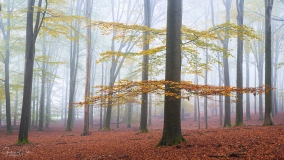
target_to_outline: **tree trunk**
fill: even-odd
[[[243,89],[243,32],[241,31],[239,31],[237,41],[237,76],[236,74],[237,80],[237,88]],[[236,126],[242,126],[243,124],[243,93],[237,91],[236,113],[235,127]],[[238,13],[237,18],[237,22],[239,27],[243,27],[244,8],[244,0],[236,0],[236,4]]]
[[[104,128],[103,127],[103,105],[105,101],[102,99],[101,99],[100,114],[100,129]],[[102,62],[102,73],[101,84],[103,88],[104,85],[104,62]],[[101,95],[102,97],[104,93],[102,92],[104,91],[101,91]]]
[[[86,15],[87,29],[86,38],[87,36],[86,45],[87,43],[86,50],[86,76],[85,93],[85,97],[84,114],[84,127],[82,135],[85,136],[90,134],[89,127],[89,109],[90,105],[89,103],[90,91],[90,79],[91,61],[90,63],[91,57],[91,29],[90,25],[91,13],[91,8],[90,1],[88,0],[86,0]]]
[[[78,41],[79,33],[78,35],[79,29],[79,23],[76,19],[75,21],[75,29],[77,30],[75,33],[75,37],[77,37],[77,40],[74,42],[71,41],[70,52],[70,78],[69,89],[68,114],[67,124],[66,131],[72,131],[72,128],[75,116],[74,117],[74,112],[73,103],[75,94],[76,82],[78,65],[79,55],[79,39]],[[76,10],[76,15],[79,15],[79,12],[82,4],[80,0],[77,1]],[[73,6],[70,7],[73,9]],[[71,35],[72,37],[72,32]],[[71,5],[73,5],[72,3]]]
[[[265,90],[266,88],[265,97],[265,114],[264,125],[273,125],[272,118],[271,119],[272,105],[272,90],[270,90],[270,87],[272,87],[272,73],[271,75],[272,70],[272,66],[271,49],[271,15],[273,3],[273,0],[265,0]],[[268,92],[267,90],[268,88]]]
[[[12,132],[11,113],[11,107],[10,88],[10,82],[9,75],[10,57],[10,22],[10,18],[9,16],[7,17],[6,28],[3,23],[2,22],[0,26],[5,42],[5,57],[4,61],[5,65],[5,82],[4,80],[5,88],[6,108],[6,132],[7,134],[11,134]],[[10,1],[7,1],[7,8],[8,14],[12,14],[12,11],[10,5]],[[7,28],[6,33],[4,29]]]
[[[35,126],[38,127],[39,119],[39,97],[38,99],[39,95],[39,76],[37,79],[37,85],[36,83],[37,87],[37,91],[36,95],[37,93],[36,99],[37,97],[36,104],[36,113],[35,122]]]
[[[127,120],[127,128],[131,128],[132,115],[132,111],[133,103],[132,102],[128,102],[128,107],[127,112],[128,110],[127,117],[128,115]]]
[[[142,93],[141,109],[140,124],[140,129],[139,127],[140,132],[148,132],[147,125],[148,115],[148,93]],[[149,59],[149,55],[143,55],[142,70],[142,80],[145,84],[148,80],[148,71]],[[150,4],[150,0],[144,0],[144,25],[150,28],[150,10],[151,12]],[[143,45],[143,49],[144,51],[149,49],[149,43],[148,32],[145,32],[144,34]],[[147,87],[147,85],[144,86]]]
[[[153,95],[149,94],[149,106],[148,119],[148,126],[151,126],[152,124],[152,96]]]
[[[68,75],[68,69],[66,66],[66,78],[65,76],[66,83],[65,94],[64,101],[65,99],[64,106],[64,115],[65,113],[64,118],[64,126],[68,125],[67,124],[67,116],[68,102],[67,104],[68,96],[68,86],[69,82]]]
[[[22,110],[20,127],[18,139],[18,143],[21,144],[29,143],[28,136],[29,122],[30,118],[31,106],[31,94],[32,90],[33,70],[34,64],[35,48],[35,44],[38,32],[39,32],[41,25],[45,15],[45,11],[43,11],[42,19],[40,20],[42,12],[41,10],[37,12],[36,23],[35,21],[34,32],[33,29],[33,24],[34,4],[34,0],[28,0],[27,18],[26,29],[26,41],[25,62],[25,67],[23,97]],[[42,0],[39,0],[38,5],[39,9],[40,8],[42,4]],[[46,7],[47,9],[47,5],[46,3]]]
[[[17,116],[18,112],[17,114],[18,108],[18,90],[16,90],[16,96],[14,104],[14,109],[15,107],[14,114],[14,118],[13,125],[16,126],[17,120]]]
[[[246,120],[251,120],[250,111],[250,93],[246,93]],[[249,76],[250,78],[249,69],[249,54],[250,53],[246,52],[246,86],[248,89],[249,85]]]
[[[46,69],[46,63],[44,60],[42,63],[41,72],[42,70],[41,81],[41,91],[40,102],[39,121],[39,125],[38,129],[39,131],[43,131],[44,129],[43,125],[44,121],[44,106],[46,98],[45,96],[46,86],[45,88],[46,82],[46,77],[45,79]],[[46,56],[46,46],[45,42],[46,40],[46,36],[44,33],[44,37],[43,40],[44,38],[43,48],[42,53],[43,51],[43,56]]]
[[[223,57],[224,73],[224,86],[226,87],[230,87],[229,67],[228,56],[227,54],[228,52],[229,36],[228,29],[227,31],[226,29],[225,38],[222,42],[224,51],[223,53]],[[224,127],[228,127],[231,126],[231,121],[230,117],[231,111],[230,100],[230,96],[225,96],[225,114]],[[227,0],[223,2],[226,8],[226,22],[230,22],[230,14],[231,4],[231,0]]]
[[[166,47],[166,67],[165,80],[169,82],[174,82],[179,83],[181,79],[181,38],[182,10],[182,0],[168,0],[167,17],[167,24]],[[164,146],[175,145],[184,142],[185,140],[182,135],[181,130],[180,110],[181,108],[181,100],[179,97],[181,93],[180,89],[173,89],[174,85],[168,83],[165,87],[165,93],[173,93],[173,95],[169,95],[165,94],[164,107],[164,121],[163,134],[158,146]]]

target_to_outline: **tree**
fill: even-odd
[[[147,125],[147,121],[148,99],[148,93],[144,93],[142,94],[141,109],[141,114],[140,125],[140,129],[139,127],[140,132],[148,132]],[[151,23],[150,14],[151,9],[150,6],[150,0],[144,0],[144,25],[150,28],[150,21]],[[149,59],[149,55],[143,55],[142,70],[142,81],[148,81],[148,71]],[[144,35],[143,46],[143,50],[148,50],[149,48],[149,43],[148,32],[145,32]]]
[[[167,15],[167,23],[166,46],[166,67],[165,80],[167,81],[180,82],[181,78],[181,36],[182,14],[182,0],[168,0]],[[180,95],[181,91],[178,89],[173,89],[171,84],[167,84],[165,87],[164,115],[163,136],[157,146],[166,146],[178,144],[184,142],[185,140],[182,135],[181,130],[181,122],[180,118],[181,104],[181,99],[176,97],[176,95]],[[174,96],[170,95],[171,92]]]
[[[84,127],[82,135],[84,135],[83,136],[91,134],[89,132],[89,108],[90,106],[88,97],[90,96],[90,79],[91,61],[90,63],[91,57],[91,28],[90,24],[91,14],[91,7],[92,7],[89,0],[86,0],[86,13],[85,18],[86,16],[87,29],[86,38],[87,36],[86,49],[86,76],[85,93],[85,99],[84,116]]]
[[[229,34],[227,29],[227,33],[225,35],[225,39],[223,40],[221,40],[221,42],[223,45],[224,53],[223,51],[223,56],[224,74],[224,86],[229,87],[230,85],[229,67],[228,58],[228,52],[229,38]],[[230,97],[231,96],[225,96],[225,112],[224,127],[227,127],[231,126],[230,113],[231,115]],[[226,8],[226,22],[229,22],[230,20],[230,12],[232,0],[223,0],[224,4]]]
[[[75,92],[77,75],[78,66],[79,56],[79,23],[77,19],[75,21],[75,26],[74,28],[76,29],[75,34],[74,36],[76,40],[75,41],[71,41],[70,50],[70,72],[69,77],[70,75],[69,91],[68,110],[68,117],[67,122],[66,131],[72,131],[72,124],[74,111],[73,104]],[[76,10],[76,15],[79,15],[82,4],[80,0],[77,1]],[[71,7],[73,11],[73,4],[71,4]],[[72,36],[73,36],[72,32],[71,35]]]
[[[243,34],[241,30],[240,32],[237,41],[237,81],[237,88],[243,88],[243,48],[243,38],[242,40]],[[243,124],[243,93],[237,92],[236,112],[236,115],[235,126],[242,126]],[[237,11],[238,13],[237,18],[237,22],[240,27],[244,26],[243,25],[244,9],[244,0],[236,0]]]
[[[39,124],[38,129],[39,131],[43,131],[44,129],[44,125],[43,127],[44,121],[44,105],[46,100],[45,96],[46,76],[46,61],[44,61],[42,62],[41,73],[42,73],[41,78],[41,92],[40,99],[39,116]],[[44,34],[43,40],[44,40],[43,44],[42,48],[43,46],[42,53],[43,51],[43,55],[45,58],[47,50],[46,47],[46,34]]]
[[[273,4],[273,0],[265,0],[265,87],[266,89],[272,87],[272,67],[271,48],[271,15]],[[265,112],[264,125],[273,125],[272,118],[271,120],[272,106],[272,92],[270,89],[269,91],[265,92]]]
[[[246,56],[245,55],[246,59],[246,87],[249,87],[249,76],[250,78],[249,69],[249,49],[247,44],[244,48]],[[250,120],[251,119],[250,112],[250,97],[249,93],[246,93],[246,120]]]
[[[7,9],[8,13],[6,27],[7,29],[5,33],[4,25],[1,18],[0,26],[5,42],[5,82],[5,88],[6,106],[6,122],[7,134],[11,134],[12,133],[11,114],[11,109],[10,90],[10,81],[9,77],[10,73],[9,74],[10,52],[10,32],[11,23],[10,25],[11,20],[10,15],[11,15],[13,10],[11,6],[10,5],[10,0],[8,0],[7,3]]]
[[[36,17],[35,25],[33,27],[34,19],[34,8],[35,0],[28,0],[27,18],[26,27],[26,37],[25,62],[24,83],[23,97],[22,112],[21,117],[20,128],[18,138],[18,142],[16,143],[22,144],[29,143],[28,136],[28,132],[29,124],[31,109],[31,94],[32,90],[33,70],[34,65],[35,47],[36,39],[42,25],[45,15],[45,11],[47,9],[47,0],[45,2],[45,10],[41,11],[43,10],[40,9],[42,5],[42,0],[38,0],[38,6],[39,8],[37,12]]]

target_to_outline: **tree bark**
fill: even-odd
[[[168,0],[167,17],[167,24],[166,47],[166,67],[165,80],[171,82],[179,83],[181,79],[181,36],[182,14],[182,0]],[[181,99],[177,97],[179,97],[181,93],[180,89],[173,89],[174,85],[170,84],[165,85],[165,89],[164,114],[164,121],[163,134],[158,146],[166,146],[175,145],[184,142],[185,140],[182,135],[181,130],[180,109],[181,111]],[[173,93],[173,95],[167,95],[167,93]]]
[[[77,37],[77,40],[74,42],[71,41],[70,50],[71,54],[70,55],[70,79],[69,88],[68,113],[68,117],[67,122],[66,131],[72,131],[73,122],[75,117],[74,115],[74,111],[73,104],[75,94],[76,82],[78,65],[79,57],[79,39],[78,41],[79,33],[78,35],[79,29],[79,23],[76,19],[75,22],[75,29],[77,30],[75,33],[75,37]],[[76,15],[80,15],[79,14],[81,7],[82,4],[80,0],[77,1],[76,10]],[[73,9],[73,6],[70,7]]]
[[[243,89],[243,32],[241,31],[239,31],[239,35],[237,39],[237,80],[236,85],[237,83],[237,88]],[[236,113],[235,127],[236,126],[242,126],[243,124],[243,93],[237,91]],[[243,27],[244,8],[244,0],[236,0],[236,4],[238,13],[237,18],[237,22],[239,27]]]
[[[8,15],[7,19],[6,28],[7,26],[7,30],[5,33],[4,25],[1,21],[1,29],[5,42],[5,89],[6,107],[6,133],[8,134],[12,134],[12,130],[11,115],[11,107],[10,88],[10,80],[9,75],[10,57],[10,18]],[[9,14],[13,14],[12,13],[10,6],[10,1],[8,1],[7,4],[7,10]]]
[[[38,10],[36,17],[36,23],[35,21],[34,32],[33,29],[33,23],[34,5],[35,1],[33,0],[28,0],[27,20],[26,27],[26,38],[25,65],[24,84],[23,97],[22,110],[20,128],[19,132],[18,141],[17,143],[22,144],[29,143],[28,136],[29,122],[30,118],[31,106],[31,98],[32,88],[33,72],[34,63],[35,49],[35,44],[37,36],[43,21],[45,15],[45,11],[42,11],[44,12]],[[42,0],[39,0],[38,5],[39,9],[42,5]],[[44,8],[47,8],[47,0],[46,3],[46,7]],[[43,14],[42,16],[41,18],[41,14]]]
[[[246,93],[246,120],[251,120],[250,111],[250,93]],[[249,69],[249,54],[250,53],[246,52],[246,87],[249,87],[249,76],[250,78]]]
[[[272,108],[272,90],[270,90],[270,87],[272,87],[272,67],[271,48],[271,15],[273,4],[273,0],[265,0],[265,89],[267,89],[269,90],[265,92],[265,112],[264,125],[273,125],[273,124],[271,116]]]
[[[84,127],[82,135],[85,136],[90,134],[89,127],[89,109],[90,105],[89,103],[90,89],[90,79],[91,61],[90,63],[91,55],[91,28],[90,24],[91,14],[91,9],[90,0],[86,0],[86,15],[87,29],[86,38],[87,36],[86,45],[87,43],[86,50],[86,76],[85,93],[85,98],[84,115]]]
[[[147,126],[148,112],[148,93],[142,93],[141,110],[140,129],[139,127],[140,132],[148,132]],[[150,10],[151,12],[150,5],[150,0],[144,0],[144,25],[150,28],[150,21],[151,23],[150,14]],[[149,55],[143,55],[142,70],[142,80],[145,84],[148,80],[148,71],[149,59]],[[145,32],[144,34],[143,45],[143,49],[144,51],[149,49],[149,43],[148,32]],[[147,87],[147,85],[144,86]]]

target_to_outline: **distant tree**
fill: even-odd
[[[131,128],[132,114],[133,103],[132,102],[128,102],[127,105],[127,128]]]
[[[39,8],[36,14],[35,25],[34,24],[34,7],[35,1],[33,0],[28,0],[27,18],[26,29],[26,41],[25,62],[24,82],[23,99],[22,110],[20,128],[19,132],[18,141],[17,143],[22,144],[29,143],[28,136],[29,123],[31,110],[31,94],[32,90],[33,70],[34,65],[35,47],[36,39],[42,25],[45,16],[47,5],[47,1],[45,1],[45,10],[40,9],[42,5],[42,0],[38,0],[38,6]]]
[[[221,95],[219,95],[219,109],[220,115],[219,113],[220,121],[220,126],[222,126],[223,122],[223,96]],[[211,13],[212,25],[215,26],[216,26],[215,21],[214,5],[213,0],[211,0]],[[221,73],[223,72],[221,68],[221,66],[222,65],[218,64],[218,68],[219,80],[219,86],[221,86],[223,84],[224,80],[224,78],[223,78]],[[218,61],[221,61],[219,60],[221,59],[219,53],[218,55]],[[222,60],[221,60],[222,63],[224,61]]]
[[[249,78],[253,76],[250,76],[249,69],[250,71],[249,67],[250,69],[249,64],[249,49],[247,44],[244,48],[245,52],[246,62],[245,60],[246,64],[246,87],[249,87]],[[251,119],[250,112],[250,94],[248,93],[246,93],[246,120],[250,120]]]
[[[272,71],[271,44],[271,16],[273,4],[273,0],[265,0],[265,82],[266,88],[272,87]],[[265,112],[264,125],[273,125],[272,118],[271,119],[272,107],[272,91],[270,90],[265,92]]]
[[[237,41],[237,76],[236,74],[237,80],[237,88],[243,88],[243,47],[243,33],[244,32],[240,31]],[[242,126],[243,124],[243,93],[237,92],[236,112],[236,115],[235,126]],[[244,9],[244,0],[236,0],[237,11],[238,13],[237,18],[237,22],[240,27],[244,26],[243,25]]]
[[[10,1],[11,0],[8,0],[7,3],[6,7],[7,11],[8,12],[6,25],[4,26],[3,20],[1,18],[0,24],[0,28],[2,32],[3,37],[5,41],[5,82],[5,88],[6,106],[6,124],[7,134],[11,134],[12,133],[11,114],[11,110],[10,85],[10,77],[9,79],[10,71],[9,67],[10,65],[10,37],[11,29],[10,31],[11,25],[11,17],[13,10],[13,6],[11,6]],[[14,3],[14,2],[15,1],[11,2]]]
[[[181,78],[181,36],[182,14],[182,0],[168,0],[167,17],[167,23],[166,46],[166,67],[165,80],[167,81],[180,82]],[[171,85],[169,84],[165,86],[165,90],[164,113],[164,119],[163,134],[158,146],[168,146],[178,144],[184,142],[185,140],[182,135],[181,130],[181,122],[180,118],[181,104],[181,99],[176,97],[182,93],[179,89],[173,89]],[[173,96],[166,93],[171,93],[175,95]]]
[[[71,41],[70,50],[70,72],[69,77],[70,75],[69,91],[68,110],[68,117],[67,122],[66,131],[72,131],[72,126],[74,118],[74,109],[73,104],[75,93],[76,83],[78,66],[79,56],[79,23],[77,19],[76,19],[74,23],[75,23],[75,27],[74,25],[75,30],[76,30],[74,35],[71,32],[71,36],[74,36],[75,38],[76,39],[75,41]],[[82,5],[82,1],[80,0],[78,0],[76,6],[76,15],[79,16],[80,14],[79,15]],[[73,10],[73,4],[71,4],[71,10]]]
[[[44,129],[44,107],[46,99],[45,93],[46,91],[45,87],[46,85],[46,61],[44,61],[42,62],[41,73],[41,92],[40,99],[39,116],[39,124],[38,129],[39,131],[43,131]],[[43,41],[44,41],[42,47],[43,57],[46,57],[46,51],[47,53],[46,44],[47,46],[46,41],[46,34],[44,34]]]
[[[142,94],[141,107],[141,114],[140,125],[140,129],[139,127],[140,132],[148,132],[147,125],[148,115],[148,93],[144,93]],[[150,28],[151,17],[150,12],[151,11],[150,4],[150,0],[144,0],[144,25]],[[148,77],[149,55],[143,55],[142,70],[142,81],[148,81]],[[143,50],[148,50],[149,48],[149,43],[148,32],[146,32],[144,33],[143,46]]]
[[[91,61],[90,63],[91,57],[91,25],[90,27],[91,13],[92,7],[90,1],[91,0],[86,0],[85,6],[86,8],[85,18],[86,18],[87,29],[86,38],[87,36],[86,43],[86,74],[85,93],[85,98],[84,117],[84,127],[82,135],[85,136],[90,134],[89,127],[89,109],[90,105],[88,97],[90,96],[90,79]]]
[[[229,37],[229,33],[227,29],[227,33],[225,35],[224,40],[221,40],[221,42],[223,45],[224,53],[223,51],[223,56],[224,74],[224,86],[229,87],[230,85],[229,67],[228,57],[228,53]],[[225,112],[224,127],[226,127],[231,126],[230,113],[231,115],[230,96],[225,96]],[[226,22],[230,22],[230,13],[232,0],[223,0],[224,5],[226,9]]]

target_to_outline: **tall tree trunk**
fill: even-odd
[[[228,57],[227,52],[228,54],[229,35],[228,30],[226,30],[225,39],[221,41],[223,45],[224,53],[223,51],[223,56],[224,74],[224,86],[226,87],[230,87],[229,67]],[[230,100],[230,96],[225,96],[225,112],[224,127],[227,127],[231,126],[231,121],[230,117],[231,111]],[[226,8],[226,22],[230,22],[230,14],[231,4],[232,0],[225,0],[227,1],[223,1]]]
[[[241,31],[239,31],[238,36],[239,34],[237,41],[237,82],[237,88],[243,89],[243,32]],[[243,124],[243,93],[237,91],[236,113],[235,127],[236,126],[242,126]],[[239,27],[243,27],[244,8],[244,0],[236,0],[236,4],[238,13],[237,18],[237,22]]]
[[[168,0],[167,17],[167,24],[166,47],[166,68],[165,79],[166,81],[180,83],[181,77],[181,38],[182,12],[182,0]],[[164,107],[164,121],[163,134],[161,139],[158,145],[165,146],[173,145],[181,143],[185,141],[182,135],[181,130],[180,110],[181,108],[181,99],[177,97],[180,96],[181,92],[179,89],[172,89],[173,85],[168,83],[165,87],[165,92],[174,94],[173,96],[165,94]]]
[[[1,28],[5,42],[5,89],[6,107],[6,132],[7,134],[11,134],[12,132],[11,113],[10,87],[9,71],[10,55],[10,18],[8,15],[7,19],[6,28],[7,26],[7,31],[5,32],[3,23],[1,23]],[[12,14],[12,11],[10,5],[10,1],[8,1],[7,4],[7,10],[9,14]]]
[[[205,95],[204,98],[204,116],[205,124],[205,128],[208,129],[208,109],[207,102],[208,98],[207,100],[207,95]],[[207,85],[208,77],[208,49],[206,49],[206,57],[205,55],[206,61],[206,67],[205,71],[204,84]]]
[[[148,112],[148,93],[142,93],[141,109],[140,124],[140,129],[139,127],[140,132],[148,132],[147,126]],[[150,21],[151,23],[150,14],[151,9],[150,6],[150,0],[144,0],[144,25],[150,28]],[[145,84],[148,80],[148,71],[149,59],[149,55],[143,55],[142,70],[142,80]],[[149,49],[149,43],[148,32],[145,32],[144,34],[143,45],[143,49],[144,51]],[[147,85],[144,86],[147,87]]]
[[[72,131],[72,127],[74,123],[74,117],[75,119],[74,112],[73,103],[75,95],[76,82],[77,76],[78,63],[79,57],[79,38],[78,40],[79,34],[78,35],[79,29],[79,23],[76,19],[75,22],[75,29],[77,30],[75,33],[75,37],[77,37],[77,40],[74,42],[71,41],[70,50],[70,76],[69,90],[68,111],[68,117],[67,122],[66,131]],[[82,4],[80,0],[78,0],[76,6],[76,15],[80,15],[79,14],[81,7]],[[72,5],[71,8],[73,11],[73,4],[70,5]]]
[[[265,86],[266,84],[265,89],[269,89],[269,90],[265,92],[265,114],[264,125],[273,125],[272,118],[271,119],[272,103],[272,90],[270,90],[270,87],[272,87],[272,73],[271,75],[272,70],[272,66],[271,49],[271,15],[273,4],[273,0],[265,0]]]
[[[28,0],[27,18],[26,29],[26,42],[25,61],[24,84],[23,97],[22,110],[20,126],[19,134],[18,139],[18,143],[21,144],[29,143],[28,136],[29,122],[30,118],[31,106],[31,96],[32,88],[33,72],[34,64],[35,48],[35,44],[37,36],[43,21],[45,15],[45,11],[40,10],[40,9],[37,11],[36,20],[34,27],[34,32],[33,29],[33,23],[34,5],[35,1],[33,0]],[[42,0],[39,0],[38,5],[39,9],[42,5]],[[47,0],[46,3],[46,7],[44,8],[47,8]],[[42,18],[41,16],[42,13]]]
[[[84,114],[84,127],[82,135],[84,135],[83,136],[91,134],[89,132],[89,109],[90,105],[89,103],[90,89],[90,79],[91,61],[90,63],[91,57],[91,29],[90,24],[91,14],[91,9],[90,0],[86,0],[86,15],[87,29],[86,38],[87,36],[86,45],[87,43],[86,50],[86,76],[85,93],[85,97]]]
[[[222,124],[223,120],[223,96],[219,95],[219,99],[220,115],[220,126],[222,126],[223,122]],[[217,26],[215,24],[215,20],[214,9],[213,0],[211,0],[211,8],[212,24],[213,26]],[[221,86],[222,85],[222,81],[221,68],[220,64],[218,64],[219,81],[219,86]],[[220,57],[218,53],[218,61],[220,61]],[[223,63],[224,65],[224,62],[225,61],[221,60]],[[224,79],[223,80],[224,82]]]
[[[44,129],[43,125],[44,121],[44,106],[46,99],[45,95],[46,89],[45,84],[46,86],[46,80],[45,76],[46,72],[46,63],[44,60],[42,63],[41,72],[42,70],[41,81],[41,91],[40,102],[39,121],[39,125],[38,129],[39,131],[43,131]],[[45,45],[46,40],[46,36],[44,33],[44,36],[43,40],[44,38],[43,49],[43,56],[46,56],[46,43]]]

